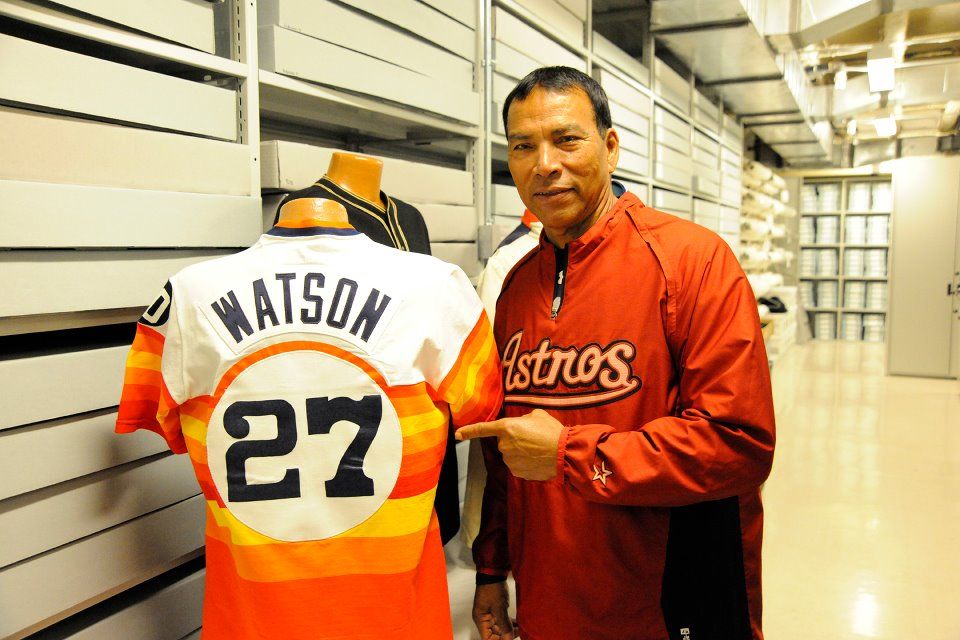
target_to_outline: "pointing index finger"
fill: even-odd
[[[482,422],[462,427],[456,431],[455,436],[458,441],[470,440],[476,438],[492,436],[498,437],[503,434],[504,425],[503,424],[506,419],[503,419],[490,422]]]

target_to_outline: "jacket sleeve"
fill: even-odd
[[[720,241],[701,258],[687,258],[688,265],[677,268],[676,306],[666,325],[673,328],[674,348],[679,361],[679,393],[675,412],[642,425],[579,425],[566,428],[562,436],[558,471],[573,490],[587,500],[612,504],[646,506],[678,506],[734,496],[758,488],[769,474],[774,449],[775,429],[769,369],[752,289],[730,249]]]
[[[483,495],[479,533],[473,543],[472,552],[478,574],[494,577],[499,576],[505,577],[510,571],[507,542],[507,502],[506,487],[508,471],[503,461],[495,438],[480,438],[487,473],[487,477]]]

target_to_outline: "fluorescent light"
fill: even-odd
[[[858,127],[858,123],[855,119],[851,119],[847,124],[846,129],[847,135],[851,136],[855,136],[857,132]]]
[[[891,48],[887,45],[877,45],[868,53],[867,68],[870,92],[892,91],[895,85],[895,62]]]
[[[847,83],[847,71],[845,67],[842,67],[835,75],[834,82],[836,89],[841,91],[846,89]]]
[[[894,117],[892,115],[884,118],[873,120],[873,124],[879,136],[884,137],[891,137],[896,135],[897,131],[897,123]]]

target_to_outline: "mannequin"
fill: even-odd
[[[349,223],[346,209],[343,205],[330,199],[314,198],[302,198],[286,202],[280,209],[277,226],[289,228],[302,228],[322,226],[333,227],[348,227]]]
[[[372,157],[360,156],[343,152],[335,152],[332,156],[325,176],[338,185],[376,206],[381,213],[385,211],[380,189],[383,165],[382,161]]]
[[[418,210],[411,205],[391,197],[381,191],[382,161],[372,157],[344,152],[334,152],[326,172],[316,183],[302,190],[292,193],[284,200],[283,204],[301,198],[323,198],[338,202],[346,208],[349,223],[357,230],[376,242],[402,250],[430,255],[429,236],[422,216]]]
[[[342,205],[345,209],[349,225],[378,243],[401,250],[430,255],[429,235],[423,217],[417,209],[409,204],[391,197],[381,191],[383,162],[375,158],[344,152],[334,152],[324,176],[313,185],[288,195],[281,206],[277,224],[281,226],[288,207],[297,202],[325,202]],[[458,474],[454,437],[449,433],[435,498],[435,505],[444,544],[453,538],[460,526],[459,515]],[[331,226],[328,223],[306,226]]]

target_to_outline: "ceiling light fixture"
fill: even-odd
[[[867,64],[867,70],[870,92],[892,91],[895,85],[895,62],[890,45],[878,44],[872,48],[868,55]]]
[[[845,90],[847,85],[847,71],[844,65],[835,75],[834,82],[837,90]]]
[[[884,137],[892,137],[896,135],[898,126],[896,120],[893,115],[882,118],[873,120],[873,124],[879,136]]]

